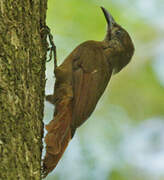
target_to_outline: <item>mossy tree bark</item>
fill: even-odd
[[[23,180],[41,179],[40,170],[41,172],[41,159],[42,145],[43,125],[42,121],[43,117],[44,99],[45,77],[45,67],[47,47],[46,36],[44,30],[47,5],[47,0],[1,0],[0,3],[0,180],[14,180],[18,179]]]

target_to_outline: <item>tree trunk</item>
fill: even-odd
[[[47,47],[46,36],[44,31],[47,5],[47,0],[1,0],[0,3],[0,180],[14,180],[18,179],[23,180],[36,180],[41,179],[41,159],[42,147],[43,125],[42,119],[43,119],[44,98],[45,80],[45,67]]]

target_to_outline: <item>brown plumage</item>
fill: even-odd
[[[45,138],[46,146],[46,155],[43,162],[44,177],[55,168],[57,164],[65,150],[69,142],[74,135],[77,128],[84,123],[94,110],[98,101],[103,93],[111,77],[112,73],[117,73],[125,66],[129,63],[134,51],[134,47],[130,37],[126,31],[122,27],[116,23],[111,15],[102,7],[103,12],[107,21],[108,28],[107,29],[107,33],[104,40],[100,42],[96,41],[87,41],[81,44],[77,47],[72,52],[59,67],[57,67],[55,71],[56,81],[53,95],[48,95],[46,98],[48,101],[55,105],[55,109],[54,116],[53,120],[46,126],[48,132]]]

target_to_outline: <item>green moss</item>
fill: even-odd
[[[41,30],[40,21],[45,25],[46,9],[47,0],[42,1],[42,3],[38,0],[34,7],[28,8],[31,6],[30,1],[9,1],[0,2],[0,23],[1,27],[0,32],[1,33],[0,40],[0,119],[0,152],[1,154],[0,179],[4,179],[8,180],[13,179],[19,179],[23,180],[30,179],[40,180],[42,138],[43,134],[43,125],[42,121],[43,117],[44,99],[45,77],[46,48],[46,37],[41,38]],[[43,14],[38,16],[38,12]]]

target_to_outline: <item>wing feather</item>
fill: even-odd
[[[93,48],[95,49],[90,48],[90,50],[88,53],[89,58],[89,62],[84,59],[85,56],[81,53],[80,59],[76,59],[76,69],[73,70],[73,94],[74,92],[73,101],[73,117],[71,125],[73,129],[75,129],[80,126],[83,122],[85,122],[94,110],[99,99],[103,93],[108,83],[112,73],[112,70],[107,61],[103,53],[100,48],[98,49]],[[92,68],[88,69],[89,65]],[[86,50],[85,53],[86,55]]]

